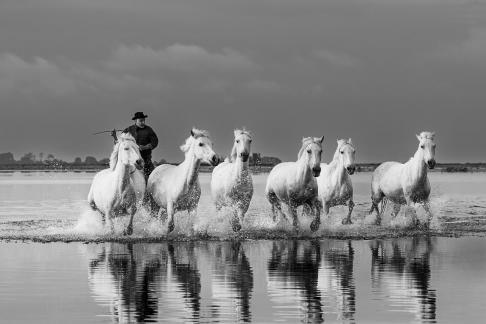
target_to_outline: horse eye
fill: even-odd
[[[344,154],[344,151],[339,152],[342,154]]]
[[[240,143],[240,140],[237,140],[236,143]]]
[[[201,147],[205,145],[203,143],[199,143],[200,148]]]
[[[419,146],[423,149],[426,147],[423,145]]]
[[[311,151],[312,150],[307,150],[307,154],[308,152],[310,155]]]
[[[130,149],[127,147],[125,147],[124,150],[127,151]]]
[[[250,144],[252,141],[253,140],[249,140]]]

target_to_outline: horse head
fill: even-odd
[[[141,170],[143,167],[143,160],[141,157],[139,148],[135,140],[131,134],[127,133],[122,133],[120,136],[119,141],[115,144],[114,149],[111,155],[110,160],[110,168],[114,171],[118,163],[122,163],[124,165],[129,167],[132,174],[136,169]]]
[[[249,158],[252,139],[252,135],[245,129],[241,130],[237,129],[234,132],[234,137],[235,139],[231,154],[231,161],[233,162],[238,158],[236,157],[241,157],[243,162],[247,162]]]
[[[309,167],[312,171],[314,177],[318,177],[320,175],[321,169],[320,165],[321,161],[322,151],[322,144],[324,136],[320,137],[308,137],[302,139],[302,146],[298,154],[298,160],[304,159]]]
[[[420,133],[420,135],[416,135],[419,142],[419,146],[418,151],[422,153],[421,155],[425,164],[427,165],[429,169],[434,169],[436,164],[435,157],[435,153],[436,145],[434,141],[435,136],[435,132],[429,132],[425,131]]]
[[[351,138],[347,139],[338,139],[337,142],[338,146],[333,159],[339,159],[343,166],[350,175],[354,174],[356,168],[355,165],[355,153],[356,151]]]
[[[218,164],[219,159],[215,153],[212,148],[212,143],[210,139],[208,131],[192,128],[191,132],[191,136],[187,138],[185,144],[181,146],[181,150],[186,154],[192,154],[196,159],[204,162],[209,163],[214,166]]]

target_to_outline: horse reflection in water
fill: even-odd
[[[190,264],[182,262],[176,260],[174,249],[171,245],[161,244],[130,244],[107,243],[103,245],[99,245],[88,247],[88,254],[90,258],[89,269],[89,278],[90,288],[97,302],[108,304],[113,322],[121,323],[144,322],[156,322],[159,316],[159,299],[167,297],[162,295],[163,291],[170,291],[173,306],[168,303],[167,307],[172,306],[182,311],[181,303],[189,309],[190,317],[199,318],[199,297],[201,286],[199,273]],[[193,248],[189,247],[186,249],[190,260],[193,255]],[[170,281],[175,287],[163,287]],[[179,299],[176,303],[173,299]]]
[[[321,248],[324,252],[324,263],[319,272],[319,281],[318,286],[326,303],[335,303],[335,308],[338,314],[338,319],[348,322],[356,322],[354,317],[356,310],[356,296],[355,283],[353,277],[354,249],[351,242],[352,241],[331,240],[322,242]]]
[[[271,257],[268,263],[268,291],[272,300],[278,304],[286,304],[286,313],[293,305],[295,308],[295,299],[299,300],[302,305],[298,305],[298,309],[300,320],[306,323],[320,323],[324,321],[321,299],[321,295],[317,285],[321,259],[321,255],[319,242],[311,241],[285,241],[273,242]]]
[[[379,240],[370,243],[372,255],[371,277],[373,289],[387,295],[392,307],[399,311],[410,312],[415,314],[417,320],[423,322],[434,323],[436,319],[436,294],[435,290],[430,288],[430,255],[433,248],[433,242],[431,238],[418,237],[410,239],[399,239],[383,241]]]
[[[89,282],[92,293],[98,303],[108,305],[113,322],[121,323],[170,321],[198,322],[202,319],[251,322],[250,303],[253,286],[253,274],[248,260],[240,243],[227,242],[218,244],[187,242],[178,242],[177,244],[107,243],[103,245],[87,245],[89,260]],[[211,298],[202,298],[209,294]]]
[[[210,319],[219,321],[232,323],[237,322],[252,322],[250,304],[253,288],[253,272],[241,242],[223,242],[219,244],[204,244],[204,250],[198,250],[200,256],[199,261],[201,272],[204,265],[210,265],[210,274],[203,284],[203,291],[211,291],[210,305],[203,305],[212,310]]]

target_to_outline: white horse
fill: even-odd
[[[355,150],[351,138],[347,140],[341,139],[337,141],[337,147],[332,162],[328,164],[321,162],[321,174],[317,179],[319,200],[322,202],[325,214],[328,215],[330,207],[347,204],[349,208],[348,216],[341,222],[344,224],[351,224],[351,214],[354,207],[353,196],[353,188],[350,176],[355,172]]]
[[[322,144],[324,137],[308,137],[302,139],[302,146],[298,154],[298,160],[295,162],[284,162],[277,165],[272,169],[268,177],[265,192],[268,200],[272,206],[273,217],[276,222],[277,210],[281,217],[286,215],[282,212],[281,203],[286,203],[292,215],[294,229],[298,229],[297,207],[303,205],[314,211],[315,215],[310,227],[312,231],[316,231],[319,227],[320,223],[320,205],[318,201],[318,192],[317,183],[315,177],[318,177],[321,171],[320,167],[322,151]]]
[[[207,131],[199,130],[194,127],[191,131],[191,136],[187,138],[185,144],[179,148],[185,153],[185,158],[183,162],[177,166],[165,164],[159,166],[150,174],[147,185],[147,193],[151,203],[152,211],[157,212],[162,220],[165,212],[168,217],[168,233],[172,232],[174,228],[174,221],[173,217],[176,211],[182,211],[187,210],[194,221],[196,214],[196,210],[201,194],[201,190],[198,175],[201,162],[211,163],[216,166],[219,160],[212,148],[212,144]]]
[[[428,217],[426,226],[429,227],[432,216],[429,205],[429,196],[431,189],[427,174],[427,168],[432,169],[435,167],[435,151],[436,145],[434,141],[435,133],[431,132],[423,132],[416,137],[419,141],[419,145],[415,154],[409,161],[404,164],[396,162],[386,162],[377,167],[373,174],[371,187],[372,195],[372,206],[369,213],[372,214],[375,209],[377,213],[376,224],[380,226],[382,215],[386,206],[386,201],[393,202],[393,209],[392,216],[395,217],[399,212],[402,205],[406,204],[411,207],[417,203],[421,204],[427,213]],[[418,220],[415,212],[412,217],[415,225],[418,225]],[[381,213],[378,209],[378,205],[383,199]]]
[[[212,197],[218,211],[224,206],[233,208],[233,218],[231,222],[234,231],[240,231],[245,213],[247,212],[253,193],[253,183],[249,167],[249,159],[252,136],[247,130],[234,130],[234,144],[231,153],[230,159],[226,159],[223,163],[215,167],[212,173],[211,186]]]
[[[88,202],[93,210],[97,210],[101,213],[103,222],[107,219],[113,233],[114,229],[112,218],[118,215],[126,213],[130,215],[129,223],[124,233],[130,235],[133,231],[133,218],[135,213],[143,200],[146,185],[143,170],[143,163],[138,146],[132,136],[123,132],[115,146],[110,158],[110,168],[101,171],[96,174],[93,180],[88,196]]]

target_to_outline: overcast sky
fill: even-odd
[[[232,144],[234,128],[245,126],[254,133],[253,151],[278,156],[285,160],[295,160],[303,136],[324,136],[324,160],[331,160],[337,138],[352,137],[356,145],[358,161],[408,160],[417,147],[416,133],[426,129],[437,133],[437,161],[486,161],[485,131],[486,109],[486,1],[452,0],[71,0],[1,0],[0,5],[0,152],[12,151],[17,159],[26,151],[52,153],[68,161],[91,154],[99,158],[109,156],[112,142],[108,136],[92,136],[93,131],[129,126],[134,111],[143,111],[149,115],[147,122],[159,135],[160,145],[154,152],[154,159],[181,160],[183,156],[179,149],[192,126],[210,130],[217,153],[228,154]]]

